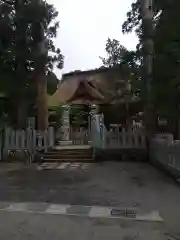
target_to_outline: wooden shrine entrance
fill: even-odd
[[[84,115],[81,111],[77,111],[77,109],[75,105],[64,106],[64,110],[62,118],[62,125],[59,130],[58,137],[60,140],[60,145],[89,145],[91,142],[91,122],[92,116],[97,110],[97,106],[95,105],[89,105],[85,104],[87,105],[80,105],[81,109],[83,109],[83,106],[85,110]]]
[[[51,99],[57,99],[57,107],[59,101],[59,106],[63,107],[63,112],[61,118],[61,125],[58,133],[58,137],[60,141],[60,145],[87,145],[91,140],[91,116],[95,110],[97,112],[98,105],[104,103],[104,95],[99,90],[95,84],[92,80],[87,78],[87,77],[84,73],[77,76],[75,75],[64,75],[64,79],[62,81],[59,85],[57,91]]]

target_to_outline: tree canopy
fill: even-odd
[[[57,20],[58,13],[53,5],[49,4],[45,1],[41,0],[26,0],[20,1],[0,0],[0,89],[7,97],[11,99],[12,104],[14,104],[14,100],[19,103],[17,99],[23,100],[25,102],[34,101],[36,93],[34,78],[36,78],[37,70],[43,67],[45,76],[48,80],[49,93],[53,93],[56,88],[51,86],[57,86],[57,79],[53,72],[54,67],[61,68],[63,67],[63,62],[64,58],[60,49],[56,47],[53,41],[57,34],[57,30],[59,26],[59,22]]]
[[[153,36],[152,36],[154,43],[153,66],[153,76],[151,84],[151,98],[153,103],[155,114],[166,116],[170,121],[175,122],[173,126],[177,125],[177,120],[179,117],[180,91],[180,27],[179,23],[180,17],[180,1],[174,0],[153,0],[153,10],[154,12],[152,26],[153,24]],[[142,81],[142,69],[141,65],[142,55],[142,25],[141,4],[140,0],[137,0],[132,3],[129,11],[127,12],[125,21],[122,25],[122,31],[124,34],[128,34],[134,31],[138,37],[139,41],[135,51],[129,51],[120,44],[119,40],[113,39],[114,40],[108,39],[106,46],[107,58],[102,58],[103,65],[111,67],[115,65],[124,65],[129,66],[132,73],[136,76],[131,83],[135,84],[136,91],[139,91],[143,101],[145,86]]]
[[[101,56],[100,58],[102,61],[103,67],[108,67],[112,69],[107,76],[108,80],[110,80],[114,97],[112,98],[117,100],[116,101],[116,102],[120,101],[121,102],[125,95],[126,97],[128,93],[132,97],[133,94],[138,95],[139,88],[138,83],[139,85],[139,75],[138,73],[140,68],[138,52],[136,51],[130,51],[123,46],[121,45],[119,40],[113,39],[108,38],[106,44],[105,48],[106,52],[106,57],[102,58]],[[133,87],[129,90],[127,90],[129,83]]]
[[[154,106],[156,113],[168,117],[172,121],[178,121],[179,115],[180,91],[179,87],[180,71],[179,72],[180,66],[180,27],[178,23],[180,19],[180,2],[175,0],[154,0],[153,3],[154,16],[153,21],[153,33],[154,47],[153,70],[153,79],[151,85],[152,89],[151,93]],[[142,24],[140,10],[140,0],[138,0],[131,5],[131,10],[127,14],[127,18],[122,27],[122,30],[124,33],[128,33],[132,31],[136,32],[139,39],[139,46],[141,45],[142,29]]]

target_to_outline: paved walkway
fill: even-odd
[[[77,216],[81,217],[98,218],[105,218],[126,219],[138,221],[162,222],[163,222],[163,220],[160,216],[158,211],[154,211],[147,213],[139,213],[134,209],[121,208],[115,207],[93,206],[72,205],[54,204],[50,204],[45,202],[37,203],[32,203],[22,202],[20,203],[0,202],[0,211],[17,212],[33,213],[50,214],[60,215]]]
[[[111,162],[97,163],[90,164],[83,169],[84,164],[75,163],[66,166],[61,164],[56,167],[43,168],[43,166],[34,165],[30,168],[19,165],[1,165],[0,174],[0,202],[6,204],[13,205],[16,213],[17,202],[21,208],[25,205],[24,212],[28,212],[30,204],[35,209],[42,208],[46,203],[45,211],[49,209],[50,205],[55,206],[59,209],[64,209],[63,205],[69,205],[72,211],[71,205],[79,206],[73,210],[76,213],[86,211],[87,215],[91,214],[95,207],[101,208],[102,207],[124,209],[134,209],[138,216],[157,216],[163,220],[165,225],[165,230],[168,232],[174,231],[177,235],[180,228],[180,187],[164,174],[160,172],[153,167],[145,163]],[[90,206],[92,209],[83,208],[83,211],[81,206]],[[5,208],[0,214],[4,213]]]
[[[69,162],[70,163],[66,162],[62,162],[64,163],[43,163],[39,165],[38,165],[36,169],[39,170],[73,170],[77,169],[86,171],[87,169],[87,171],[92,167],[93,163],[83,163],[77,162],[73,163]]]
[[[55,215],[47,214],[37,214],[21,212],[8,212],[0,211],[0,239],[4,240],[17,240],[21,239],[26,240],[38,240],[40,239],[47,240],[51,239],[56,240],[111,240],[109,239],[118,240],[175,240],[168,237],[174,233],[168,233],[164,232],[163,227],[161,223],[152,223],[132,221],[129,220],[127,221],[119,219],[111,219],[91,218],[72,216]]]

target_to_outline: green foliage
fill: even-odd
[[[124,61],[124,56],[126,56],[128,52],[128,51],[124,46],[120,45],[119,41],[115,39],[112,39],[108,38],[107,40],[105,49],[107,54],[107,58],[104,58],[100,57],[102,61],[103,65],[103,66],[108,67],[112,67],[116,66],[120,64]]]
[[[83,126],[87,126],[88,124],[89,109],[82,105],[72,105],[70,111],[70,121],[71,125],[72,125],[76,127]]]
[[[48,78],[48,80],[52,79],[52,84],[48,81],[49,92],[52,94],[54,87],[51,86],[56,84],[57,80],[52,72],[54,67],[62,68],[64,58],[59,48],[55,47],[53,40],[56,37],[59,24],[56,20],[58,13],[53,5],[48,4],[46,1],[40,0],[22,0],[16,1],[0,0],[0,88],[1,92],[5,92],[8,97],[12,100],[12,104],[14,104],[14,99],[19,98],[29,102],[35,100],[35,93],[34,80],[36,77],[37,71],[43,71]]]
[[[107,54],[107,58],[101,58],[104,67],[108,67],[112,70],[107,74],[107,79],[111,81],[111,85],[112,89],[110,89],[112,97],[112,101],[120,102],[121,101],[128,95],[132,98],[132,94],[133,94],[137,95],[139,91],[139,72],[140,68],[139,61],[139,57],[138,52],[132,51],[127,50],[124,46],[122,46],[118,40],[108,38],[105,49]],[[128,90],[127,89],[129,84],[131,84],[132,88]]]
[[[64,107],[62,106],[57,106],[59,107],[55,107],[51,109],[49,109],[50,114],[49,119],[49,123],[54,126],[54,127],[58,129],[62,124],[62,117],[64,109]]]
[[[180,27],[179,23],[180,19],[180,1],[174,0],[154,0],[153,3],[154,16],[153,23],[154,30],[153,34],[154,46],[153,71],[153,79],[151,83],[151,96],[156,113],[167,117],[174,120],[178,121],[179,112],[180,96],[180,31]],[[122,27],[122,31],[125,33],[135,31],[139,37],[140,43],[138,47],[141,48],[141,40],[142,26],[140,10],[140,0],[136,0],[136,2],[131,5],[131,10],[127,13],[127,17]],[[141,87],[141,92],[145,86],[142,84]]]
[[[156,25],[154,37],[155,54],[154,61],[154,77],[153,86],[156,91],[155,102],[159,109],[162,105],[166,105],[166,111],[170,112],[170,113],[179,111],[178,110],[180,91],[179,90],[180,82],[180,27],[178,23],[180,20],[180,1],[171,1],[164,7],[160,17]]]
[[[129,33],[133,31],[134,31],[138,34],[136,35],[140,35],[141,31],[141,19],[142,19],[140,11],[140,0],[136,0],[136,2],[131,4],[131,10],[127,12],[126,17],[126,21],[123,23],[122,28],[122,32],[125,33]]]

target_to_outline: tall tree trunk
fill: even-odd
[[[22,129],[26,127],[26,102],[23,100],[25,99],[19,98],[16,105],[16,126],[18,129]]]
[[[145,121],[148,138],[150,138],[153,133],[155,121],[154,120],[154,116],[152,100],[151,93],[152,93],[151,89],[152,79],[152,73],[153,73],[152,69],[153,49],[153,40],[152,36],[153,30],[152,22],[153,18],[153,0],[141,0],[142,23],[143,29],[143,67],[144,71],[143,72],[143,78],[145,85],[145,97],[146,95],[145,104]]]
[[[24,98],[22,96],[20,97],[15,97],[17,98],[13,100],[12,105],[12,114],[11,118],[12,120],[12,124],[15,128],[20,129],[24,129],[26,126],[26,122],[27,108],[27,104]]]
[[[13,87],[17,88],[16,95],[17,101],[15,98],[16,108],[16,127],[19,129],[25,128],[26,124],[26,113],[27,107],[25,99],[25,95],[24,90],[25,92],[25,85],[22,79],[26,78],[26,61],[24,55],[24,50],[25,52],[26,48],[24,45],[24,40],[26,37],[26,29],[24,25],[22,25],[22,18],[21,16],[23,4],[23,0],[15,0],[15,4],[16,24],[16,33],[15,37],[16,43],[16,60],[15,58],[16,64],[16,80],[18,85]]]
[[[35,76],[37,91],[37,100],[36,104],[37,108],[37,126],[38,130],[43,130],[47,129],[48,125],[48,115],[47,96],[47,78],[45,72],[45,67],[47,62],[48,50],[46,39],[44,33],[44,28],[42,23],[39,23],[38,27],[38,31],[39,31],[41,36],[40,37],[38,42],[37,43],[37,59],[36,63],[35,72],[36,78]]]
[[[45,75],[46,74],[41,73],[39,74],[38,75],[36,80],[37,92],[37,99],[36,103],[37,109],[37,126],[38,130],[43,130],[47,129],[48,125],[48,114],[47,97],[47,79]]]

